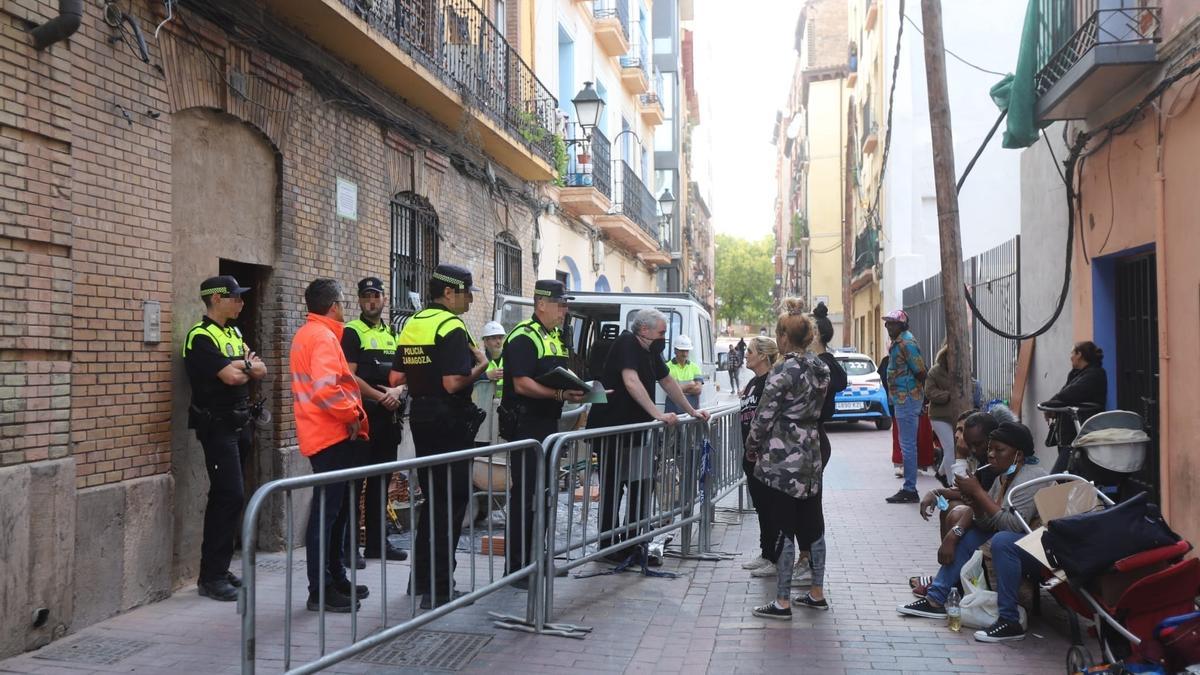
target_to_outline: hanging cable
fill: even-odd
[[[987,69],[968,61],[954,52],[947,48],[943,47],[943,51],[962,63],[974,69],[987,74],[995,75],[1000,77],[1004,77],[1008,74]],[[904,14],[903,18],[908,21],[917,32],[923,36],[925,35],[922,30],[911,18]]]
[[[888,108],[886,113],[884,146],[881,155],[881,167],[879,176],[876,183],[874,197],[866,215],[868,221],[873,214],[878,212],[884,178],[886,174],[892,134],[892,122],[894,107],[894,99],[897,83],[897,75],[899,70],[904,28],[904,23],[901,19],[898,29],[895,54],[888,99]],[[899,14],[903,17],[905,10],[905,0],[899,0]],[[864,133],[870,133],[868,128]]]
[[[1000,125],[1007,115],[1007,110],[1003,110],[1000,114],[983,141],[969,162],[962,175],[958,180],[956,184],[956,193],[960,192],[963,185],[986,147],[994,136]]]

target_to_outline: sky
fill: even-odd
[[[693,132],[694,151],[693,179],[699,181],[709,203],[716,232],[757,239],[773,232],[775,192],[775,147],[770,143],[776,113],[785,102],[796,55],[793,49],[794,32],[802,2],[798,0],[699,0],[695,1],[696,86],[701,106],[701,123]],[[755,11],[746,11],[747,2],[754,2]]]

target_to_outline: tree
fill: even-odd
[[[718,234],[716,238],[715,269],[716,294],[718,305],[717,317],[731,323],[766,324],[771,322],[774,274],[771,258],[774,247],[774,236],[767,236],[755,242],[725,234]]]

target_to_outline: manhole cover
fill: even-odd
[[[51,646],[42,649],[34,654],[34,658],[40,659],[98,665],[111,665],[151,647],[153,643],[149,642],[109,637],[88,636],[71,643]]]
[[[485,634],[432,631],[414,631],[364,653],[357,660],[376,664],[399,667],[420,668],[457,671],[466,666],[493,637]]]

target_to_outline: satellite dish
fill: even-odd
[[[803,119],[802,112],[798,112],[793,115],[786,131],[786,137],[789,139],[795,139],[799,135],[804,121]]]

